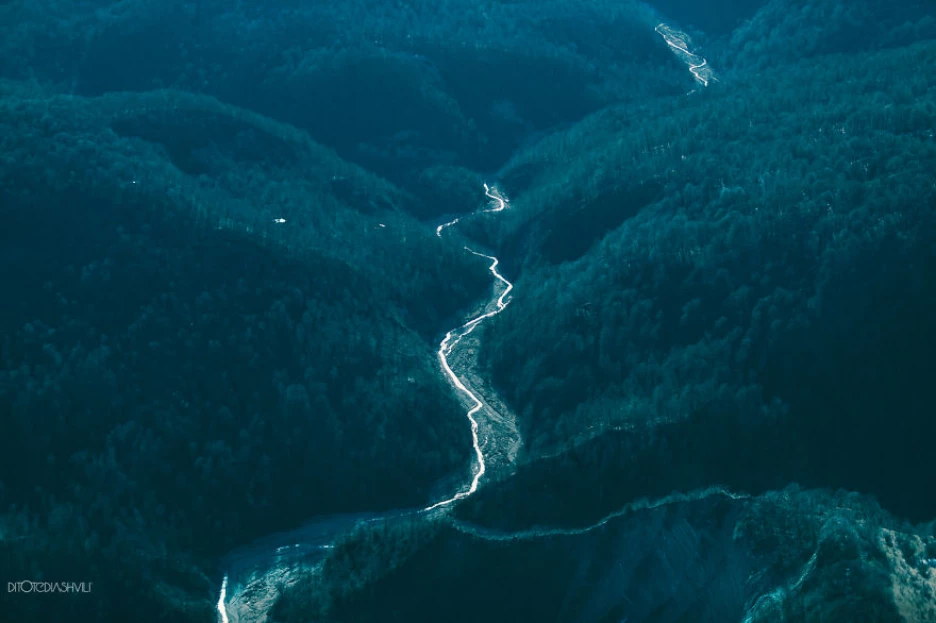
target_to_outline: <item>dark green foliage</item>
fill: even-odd
[[[889,541],[902,541],[908,536],[900,532],[909,528],[893,520],[870,499],[840,491],[832,495],[815,492],[804,492],[794,487],[764,496],[751,505],[736,528],[736,537],[750,546],[767,576],[773,577],[781,585],[752,601],[751,620],[760,623],[772,621],[853,621],[872,622],[924,620],[926,609],[901,608],[901,599],[919,599],[929,591],[919,589],[899,565]]]
[[[338,597],[298,598],[276,614],[284,621],[298,620],[328,602],[327,620],[430,620],[444,610],[452,620],[707,620],[694,595],[722,608],[712,620],[791,621],[928,621],[933,593],[923,556],[932,540],[932,527],[910,526],[881,510],[874,498],[818,490],[765,493],[795,479],[811,486],[841,486],[871,493],[897,514],[915,519],[933,516],[932,471],[924,466],[934,435],[927,363],[936,344],[929,312],[936,302],[935,92],[921,68],[936,63],[931,42],[883,53],[875,50],[927,37],[927,20],[911,24],[898,41],[886,32],[893,19],[920,18],[919,6],[877,21],[884,3],[772,2],[753,22],[737,31],[734,45],[765,24],[782,21],[732,63],[737,70],[725,84],[688,97],[608,109],[516,155],[501,175],[512,209],[465,227],[495,249],[518,277],[513,302],[484,337],[490,374],[521,418],[526,455],[515,476],[482,489],[457,509],[456,517],[504,532],[494,543],[437,528],[408,562]],[[696,503],[675,503],[671,514],[660,510],[668,535],[629,531],[624,524],[655,525],[631,515],[577,536],[535,536],[550,527],[585,527],[636,499],[718,483],[756,494],[740,511],[708,509],[732,527],[731,545],[715,537],[714,522],[689,530],[683,525],[707,516]],[[719,569],[719,595],[700,579],[715,553],[698,560],[677,557],[708,537],[732,561]],[[665,594],[672,576],[659,576],[645,549],[663,549],[671,570],[687,567],[694,590]],[[338,586],[349,571],[336,564],[313,586]],[[641,596],[601,598],[615,578]],[[807,22],[830,19],[828,42]],[[590,576],[592,561],[610,552],[608,564]],[[573,559],[562,559],[563,541],[575,541]],[[606,609],[575,610],[590,597]],[[578,582],[590,584],[581,602]]]
[[[718,55],[719,62],[730,66],[769,71],[780,64],[826,54],[851,54],[878,48],[899,47],[936,37],[936,20],[931,3],[926,0],[907,0],[899,2],[884,0],[855,0],[848,2],[833,0],[771,0],[766,2],[753,17],[733,31],[724,52]]]
[[[555,264],[578,259],[609,231],[615,229],[643,208],[659,198],[662,188],[659,184],[649,182],[631,186],[613,187],[598,190],[595,195],[586,199],[582,197],[571,197],[571,204],[577,207],[552,214],[537,223],[543,230],[542,256],[547,262]]]
[[[209,621],[225,552],[254,539],[319,517],[327,533],[328,514],[419,506],[465,482],[471,446],[467,422],[435,362],[439,336],[490,290],[487,261],[462,251],[459,235],[496,254],[515,285],[509,309],[485,325],[476,382],[493,382],[520,421],[523,445],[515,474],[483,486],[447,516],[390,512],[345,534],[272,610],[270,621],[822,621],[924,621],[936,618],[934,526],[907,524],[936,514],[930,360],[936,347],[936,92],[927,69],[936,66],[932,6],[921,0],[682,2],[444,0],[397,2],[11,0],[0,5],[0,448],[0,570],[8,580],[92,580],[96,590],[80,599],[9,600],[0,605],[3,621]],[[695,50],[710,59],[721,82],[693,90],[689,70],[652,29],[663,20],[689,28]],[[481,205],[481,182],[495,180],[511,199],[508,211],[468,218],[440,239],[428,222]],[[749,493],[749,498],[726,497],[714,484]]]
[[[463,467],[470,443],[462,414],[434,367],[434,348],[427,338],[486,286],[483,263],[473,262],[400,213],[407,196],[310,142],[302,133],[205,98],[170,92],[85,99],[4,86],[2,121],[3,290],[10,294],[0,316],[0,406],[5,426],[0,445],[4,579],[87,578],[97,586],[91,598],[42,603],[45,617],[77,608],[87,620],[157,620],[164,616],[203,620],[210,615],[215,560],[234,546],[322,513],[422,503],[434,481]],[[32,602],[18,600],[12,613],[28,620]]]
[[[791,445],[775,414],[766,409],[760,414],[753,413],[753,404],[742,410],[732,403],[734,397],[727,395],[698,409],[685,419],[663,423],[651,422],[625,430],[611,430],[555,455],[523,464],[512,478],[482,490],[458,509],[459,517],[501,530],[521,530],[529,526],[582,526],[591,524],[636,499],[662,497],[673,491],[701,489],[717,483],[738,491],[758,492],[783,486],[789,481]]]
[[[476,172],[460,167],[437,165],[421,170],[414,181],[408,184],[420,198],[424,210],[416,215],[425,218],[433,218],[441,215],[462,214],[476,210],[484,199],[483,195],[478,198],[478,189],[482,187],[483,181]]]
[[[380,0],[352,0],[340,2],[218,2],[213,0],[158,2],[139,0],[118,3],[15,0],[0,7],[0,76],[35,79],[81,95],[172,87],[209,94],[303,128],[345,157],[398,181],[411,181],[421,169],[442,163],[491,170],[499,166],[530,133],[575,120],[615,100],[680,91],[688,78],[632,3],[505,2],[466,0],[397,3]]]
[[[408,566],[413,556],[423,556],[427,549],[434,549],[441,533],[446,531],[442,523],[435,519],[421,515],[405,515],[359,526],[339,540],[326,558],[321,568],[311,572],[277,602],[272,616],[278,620],[330,620],[336,616],[335,610],[358,598],[358,592],[369,589],[372,583],[396,572],[398,568]]]
[[[730,34],[745,21],[755,16],[762,7],[767,4],[769,0],[708,0],[701,2],[694,0],[648,0],[650,4],[664,15],[673,17],[678,19],[680,23],[712,35]]]
[[[651,508],[636,507],[590,529],[568,534],[548,534],[535,528],[514,535],[482,529],[479,535],[465,532],[478,529],[471,524],[418,521],[363,527],[340,544],[315,578],[290,590],[274,610],[274,621],[329,620],[434,621],[443,610],[448,620],[467,622],[495,620],[592,621],[728,621],[927,621],[931,615],[933,592],[927,580],[931,572],[920,557],[936,545],[932,527],[910,526],[883,511],[872,498],[842,491],[804,490],[793,486],[746,500],[729,500],[715,493],[692,501],[672,500]],[[374,554],[355,560],[352,553],[369,549],[393,564],[374,566]]]
[[[351,564],[343,551],[328,560],[317,580],[290,592],[274,611],[275,621],[326,620],[340,622],[379,620],[417,622],[437,621],[443,611],[446,620],[462,623],[489,621],[619,621],[628,616],[636,620],[687,620],[716,622],[741,618],[750,556],[733,542],[732,533],[742,506],[720,499],[638,512],[618,519],[607,526],[582,535],[496,540],[490,541],[463,533],[455,526],[414,523],[404,539],[410,547],[406,558],[360,582],[359,564]],[[377,547],[379,552],[395,553],[401,548],[396,539],[382,543],[385,528],[364,529],[353,537],[360,548]],[[347,542],[337,547],[351,548]]]
[[[760,489],[790,478],[814,485],[847,487],[876,493],[894,512],[917,519],[933,516],[933,498],[918,493],[934,489],[933,472],[922,467],[934,434],[927,369],[936,336],[929,312],[936,303],[936,216],[936,143],[931,136],[936,117],[932,84],[914,69],[936,61],[932,44],[781,70],[768,78],[646,108],[626,107],[605,111],[519,155],[505,174],[507,192],[518,178],[510,213],[488,233],[493,242],[523,254],[514,300],[486,337],[490,373],[521,417],[528,457],[554,453],[612,429],[658,429],[663,440],[674,430],[703,432],[698,452],[662,451],[659,460],[676,474],[685,469],[687,488],[705,478]],[[558,478],[553,468],[519,481],[501,502],[535,515],[518,492],[543,479],[555,500],[580,495],[560,483],[594,481],[606,457],[645,474],[630,443],[619,453],[611,441],[605,451],[592,444],[578,477]],[[631,184],[635,179],[658,185],[664,190],[648,200],[606,190]],[[589,205],[604,218],[633,215],[596,242]],[[634,481],[613,470],[600,487],[628,498]],[[716,437],[731,440],[705,457],[702,449]],[[556,255],[556,249],[589,248],[585,255]],[[579,227],[565,225],[578,215],[586,222]],[[599,510],[621,503],[611,495]],[[710,418],[710,426],[692,424],[700,417]]]

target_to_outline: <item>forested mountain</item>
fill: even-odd
[[[338,552],[325,564],[324,578],[281,601],[278,621],[302,620],[302,612],[321,612],[330,620],[359,620],[390,612],[390,620],[426,620],[453,603],[457,621],[487,621],[494,611],[508,620],[533,611],[536,620],[924,621],[932,618],[934,526],[908,523],[932,519],[934,480],[926,462],[935,432],[927,361],[936,343],[931,314],[936,292],[936,91],[925,68],[936,62],[936,47],[927,39],[931,16],[910,22],[897,39],[882,27],[883,4],[855,3],[844,15],[830,3],[771,3],[723,40],[740,54],[720,83],[702,92],[610,107],[516,154],[500,175],[512,210],[466,225],[471,234],[497,249],[516,278],[514,300],[486,335],[488,375],[520,416],[525,456],[515,477],[482,490],[459,507],[454,525],[397,528],[414,547],[403,556],[377,529],[356,536],[345,546],[356,552],[362,540],[393,552],[386,568],[368,569],[373,583],[362,581],[356,557]],[[785,55],[743,42],[764,27],[778,41],[817,10],[836,18],[843,39],[826,47],[791,43]],[[601,519],[640,499],[663,499],[671,491],[705,490],[720,484],[754,497],[723,503],[674,500],[665,511],[641,511],[604,523]],[[823,489],[769,493],[790,483],[864,492],[874,497],[846,496]],[[887,23],[923,15],[922,6],[896,7]],[[425,584],[427,600],[406,599],[403,587]]]
[[[184,606],[192,620],[210,620],[215,559],[239,543],[327,512],[396,507],[423,502],[434,481],[464,467],[470,440],[456,403],[435,370],[429,336],[485,286],[484,265],[440,241],[402,212],[409,196],[319,147],[301,132],[207,98],[169,91],[85,98],[5,85],[0,105],[3,289],[0,407],[5,421],[0,447],[4,574],[40,579],[92,575],[100,589],[80,604],[86,620],[158,620]],[[71,602],[16,602],[19,621],[75,608]],[[192,592],[205,600],[195,609]]]
[[[742,85],[672,102],[655,125],[643,108],[606,110],[515,160],[504,176],[526,192],[514,193],[513,211],[490,236],[508,241],[523,259],[516,300],[488,335],[490,375],[519,412],[529,464],[505,486],[484,491],[467,505],[470,512],[507,527],[538,520],[588,522],[634,497],[719,483],[757,492],[791,481],[871,492],[891,510],[914,520],[933,518],[933,474],[924,465],[934,431],[926,363],[936,339],[929,317],[936,280],[936,197],[933,84],[915,69],[935,61],[932,43],[903,49],[790,66]]]
[[[926,0],[908,0],[904,2],[890,2],[886,0],[859,0],[852,2],[831,2],[827,0],[770,0],[764,3],[758,12],[732,32],[723,54],[718,57],[719,62],[749,70],[769,71],[780,63],[793,62],[828,54],[847,54],[904,46],[922,40],[930,40],[936,36],[936,22],[931,3]]]
[[[936,50],[936,12],[928,0],[654,0],[458,0],[302,2],[295,0],[8,0],[0,8],[0,581],[91,581],[94,590],[80,595],[0,594],[0,621],[202,621],[283,623],[385,621],[923,622],[936,620],[936,477],[929,465],[936,428],[929,358],[936,348]],[[226,561],[243,546],[269,563],[237,587]],[[496,469],[485,408],[517,439]],[[332,525],[312,543],[298,543],[305,525]]]
[[[507,188],[515,185],[513,208],[489,235],[524,259],[516,301],[490,333],[488,355],[494,379],[512,379],[501,388],[525,416],[527,449],[566,442],[593,427],[672,419],[725,400],[753,413],[771,408],[775,398],[786,405],[844,400],[828,416],[866,409],[885,417],[880,405],[860,398],[844,384],[870,376],[876,400],[916,400],[908,389],[924,384],[920,365],[883,377],[880,360],[923,361],[935,335],[924,314],[933,293],[934,176],[936,157],[934,90],[929,77],[914,70],[934,61],[933,45],[925,44],[890,52],[787,67],[747,84],[656,105],[653,119],[649,107],[607,109],[516,158],[503,174]],[[846,365],[860,376],[841,374]],[[918,426],[927,418],[907,417]],[[549,304],[552,314],[535,313]]]
[[[275,621],[436,621],[443,611],[446,619],[462,623],[494,620],[581,621],[675,621],[778,623],[782,621],[855,621],[873,623],[930,621],[935,614],[932,582],[936,543],[933,526],[910,526],[887,515],[872,500],[853,493],[808,491],[792,487],[751,499],[734,499],[712,492],[630,505],[604,524],[581,532],[543,529],[517,534],[481,530],[463,523],[391,524],[358,533],[338,544],[319,576],[301,585],[278,603],[272,615]],[[373,551],[379,551],[385,566],[372,565]]]
[[[613,101],[680,91],[685,72],[658,41],[646,7],[630,2],[513,2],[454,0],[399,3],[382,0],[352,0],[340,2],[220,2],[216,0],[153,2],[149,0],[68,2],[19,0],[0,7],[1,76],[49,81],[75,94],[96,95],[110,91],[172,87],[209,94],[309,130],[317,140],[335,148],[342,156],[419,190],[422,170],[443,165],[495,170],[519,143],[532,134],[575,120]],[[412,210],[445,212],[426,195]]]

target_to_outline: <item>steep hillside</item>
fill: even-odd
[[[216,559],[237,544],[327,512],[394,507],[426,501],[435,480],[467,468],[470,439],[462,414],[435,368],[430,336],[486,286],[484,263],[441,243],[401,210],[408,196],[312,142],[303,133],[213,100],[170,91],[91,98],[56,96],[6,83],[0,103],[0,181],[4,304],[0,317],[0,406],[6,426],[0,445],[3,572],[29,579],[92,576],[98,590],[81,602],[21,600],[3,614],[21,621],[73,611],[92,620],[207,620]]]
[[[644,621],[924,621],[933,617],[934,537],[932,520],[934,481],[925,461],[934,435],[927,362],[936,342],[930,311],[936,303],[936,139],[936,91],[922,68],[936,62],[936,47],[928,41],[900,48],[818,55],[684,96],[609,108],[519,153],[501,173],[511,210],[466,224],[465,229],[500,251],[516,283],[512,303],[485,334],[489,375],[521,419],[525,462],[513,477],[483,488],[457,508],[455,518],[364,528],[346,540],[314,575],[279,602],[274,619],[285,623],[319,611],[325,620],[429,620],[443,612],[451,620]],[[786,489],[788,482],[862,492]],[[724,498],[713,485],[727,485],[741,499]]]
[[[886,0],[857,0],[845,3],[834,0],[769,0],[753,15],[733,31],[719,58],[722,64],[748,71],[756,70],[769,71],[781,64],[832,54],[853,54],[879,49],[897,48],[936,37],[936,17],[928,0],[909,0],[897,3]]]
[[[503,176],[514,210],[487,230],[495,245],[512,249],[515,269],[520,271],[515,302],[491,329],[487,354],[491,375],[522,420],[528,458],[553,454],[608,431],[616,431],[606,451],[592,444],[589,461],[615,462],[622,436],[640,438],[662,425],[682,440],[679,421],[711,438],[728,435],[738,443],[718,444],[741,461],[739,475],[764,474],[763,487],[780,477],[826,486],[843,486],[877,494],[891,509],[915,518],[930,518],[936,509],[920,492],[936,485],[922,463],[933,431],[926,363],[936,340],[929,313],[936,301],[936,256],[934,250],[936,196],[933,86],[916,68],[936,61],[932,43],[905,49],[784,68],[757,83],[725,87],[648,108],[610,108],[517,158]],[[744,441],[757,444],[756,456],[741,458]],[[692,465],[709,459],[685,455],[661,448]],[[515,490],[503,499],[524,507]],[[725,462],[725,454],[715,452],[710,460]]]
[[[931,363],[936,339],[936,14],[930,0],[540,0],[271,0],[8,0],[0,3],[0,508],[1,621],[155,621],[255,623],[472,621],[922,623],[936,620],[936,472],[930,465],[936,430]],[[15,581],[94,582],[86,595],[14,595]]]
[[[628,2],[505,2],[466,0],[398,3],[370,0],[335,2],[180,2],[125,1],[118,3],[15,0],[0,7],[0,75],[37,80],[77,94],[172,87],[209,94],[308,130],[317,141],[335,148],[339,154],[419,191],[422,170],[441,165],[495,170],[520,143],[555,126],[574,121],[612,101],[681,92],[687,83],[685,73],[653,30],[656,18],[643,4]],[[420,194],[422,201],[407,208],[423,215],[450,212]]]
[[[397,522],[365,528],[338,545],[315,576],[288,593],[273,612],[272,621],[330,620],[436,621],[440,617],[460,623],[496,620],[702,622],[745,621],[855,621],[871,623],[930,620],[936,595],[936,537],[932,525],[914,527],[893,519],[868,498],[842,492],[808,491],[792,488],[750,499],[712,490],[632,504],[598,525],[569,530],[541,527],[515,533],[493,531],[458,522]]]

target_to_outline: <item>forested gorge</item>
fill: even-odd
[[[930,43],[898,50],[783,69],[760,85],[739,86],[687,101],[624,137],[609,130],[644,120],[647,109],[624,108],[602,112],[522,156],[505,173],[547,180],[514,199],[514,210],[497,236],[523,238],[519,246],[530,254],[517,288],[524,292],[488,336],[491,376],[522,415],[527,450],[534,458],[608,430],[652,426],[706,412],[716,418],[698,452],[725,434],[724,415],[747,430],[727,447],[757,446],[756,465],[733,465],[730,471],[787,472],[800,482],[872,491],[905,516],[928,519],[935,510],[928,497],[917,494],[936,485],[922,465],[931,435],[925,361],[936,339],[927,311],[934,302],[936,171],[935,95],[931,81],[914,70],[936,60]],[[605,236],[574,240],[575,229],[563,228],[564,251],[555,250],[553,220],[568,205],[585,204],[574,216],[596,203],[623,216],[623,225]],[[660,187],[652,196],[632,185],[635,178]],[[888,458],[884,466],[866,461],[870,455]],[[671,453],[697,463],[676,446]],[[713,452],[713,460],[724,461],[725,452]],[[583,251],[570,258],[571,244]],[[895,478],[909,486],[893,488]]]
[[[362,522],[282,577],[266,621],[751,621],[931,621],[936,617],[936,473],[929,466],[936,429],[928,361],[936,342],[936,85],[936,19],[924,0],[579,1],[458,0],[395,2],[13,0],[0,4],[0,456],[0,569],[7,580],[94,581],[88,595],[1,595],[0,621],[214,621],[226,554],[256,539],[334,514],[389,511],[384,519]],[[515,471],[437,513],[405,513],[461,492],[476,466],[469,420],[436,360],[439,340],[491,297],[490,261],[464,249],[493,254],[514,286],[508,307],[479,330],[477,378],[517,421],[522,440]],[[704,88],[654,28],[663,21],[686,32],[686,45],[712,65],[717,78]],[[508,210],[483,214],[484,182],[510,197]],[[437,225],[474,212],[438,237]]]
[[[935,298],[936,112],[932,82],[914,70],[935,60],[930,43],[903,49],[782,69],[760,90],[752,84],[685,101],[655,124],[643,121],[628,141],[607,129],[635,124],[647,109],[627,108],[602,112],[517,159],[504,175],[529,191],[515,196],[513,213],[487,234],[509,240],[527,255],[516,301],[488,335],[490,375],[520,414],[529,463],[508,483],[482,492],[461,510],[477,521],[515,529],[537,523],[587,525],[631,499],[720,483],[755,493],[791,482],[872,492],[889,510],[915,521],[934,517],[932,472],[924,467],[933,432],[926,362],[936,340],[929,312]],[[570,205],[584,205],[568,214],[580,214],[594,204],[621,212],[623,225],[605,236],[574,241],[565,227],[561,243],[585,249],[576,257],[555,253],[552,222]],[[652,199],[632,187],[632,179],[651,180],[662,188]]]
[[[422,1],[405,3],[365,0],[320,3],[279,0],[270,3],[179,0],[156,3],[150,0],[69,2],[46,0],[40,3],[20,1],[0,7],[3,40],[0,73],[12,78],[44,80],[67,92],[84,95],[171,87],[207,94],[308,130],[318,141],[334,148],[341,156],[411,188],[421,198],[421,171],[444,164],[493,171],[530,135],[576,119],[616,100],[680,92],[683,73],[646,25],[647,9],[632,2],[571,3],[565,0],[532,3],[467,0]],[[427,209],[446,212],[445,207],[424,203]]]
[[[434,540],[367,582],[342,582],[355,567],[336,554],[325,574],[334,584],[309,586],[282,603],[281,620],[300,620],[304,610],[347,621],[391,611],[400,621],[432,620],[433,613],[464,598],[464,573],[482,584],[483,605],[464,607],[456,620],[485,621],[490,609],[549,620],[723,620],[922,621],[931,616],[934,535],[933,476],[926,464],[934,434],[927,362],[936,342],[931,316],[936,284],[936,92],[924,68],[936,61],[930,36],[926,7],[860,3],[836,14],[830,3],[808,2],[797,11],[775,2],[735,33],[716,58],[735,55],[720,84],[701,93],[610,107],[517,153],[500,173],[512,210],[497,218],[475,219],[464,230],[500,250],[505,267],[517,277],[515,299],[485,336],[488,375],[520,417],[525,454],[516,476],[486,488],[459,507],[452,532],[425,527]],[[639,499],[663,499],[672,491],[704,490],[715,483],[755,497],[727,504],[712,520],[678,502],[665,512],[636,511],[587,532],[588,527]],[[812,19],[824,16],[835,20],[839,38],[816,46],[795,43]],[[401,599],[400,590],[432,577],[429,602]],[[630,548],[604,561],[595,533]],[[777,43],[744,44],[745,32],[768,26]],[[698,603],[677,587],[689,580],[713,601]],[[640,546],[658,526],[666,545]],[[462,534],[458,527],[484,526],[480,535]],[[595,583],[579,594],[574,587],[586,577]],[[672,560],[687,561],[689,579]],[[550,537],[551,530],[583,531]],[[576,553],[563,562],[564,546]]]
[[[409,197],[314,144],[303,134],[209,99],[173,92],[93,98],[59,96],[7,84],[2,103],[3,248],[5,291],[16,294],[4,304],[0,404],[6,423],[1,441],[4,571],[18,577],[93,576],[100,590],[79,604],[88,617],[143,620],[136,610],[147,609],[155,619],[179,610],[196,620],[210,618],[211,571],[218,557],[240,543],[323,513],[417,504],[428,498],[433,481],[463,469],[470,441],[457,405],[435,371],[429,338],[439,325],[482,291],[484,266],[444,246],[401,211]],[[56,606],[44,601],[23,617],[53,614]],[[195,610],[190,603],[192,590],[207,597]],[[336,244],[336,239],[363,240],[365,244]],[[62,601],[62,616],[76,604]]]

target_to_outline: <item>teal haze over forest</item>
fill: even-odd
[[[0,581],[12,586],[91,586],[80,593],[2,593],[0,620],[213,623],[501,622],[920,622],[936,620],[936,471],[930,467],[936,424],[930,362],[936,344],[936,83],[936,10],[927,0],[477,0],[300,2],[296,0],[6,0],[0,7]]]

